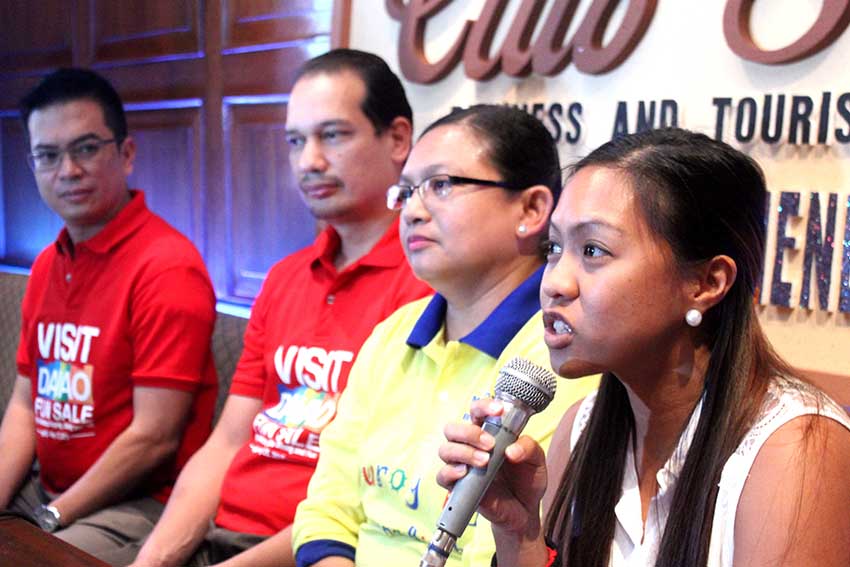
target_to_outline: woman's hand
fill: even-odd
[[[541,522],[539,514],[539,505],[547,485],[547,475],[544,451],[536,441],[527,436],[523,436],[505,449],[505,460],[481,502],[479,512],[493,524],[494,531],[512,534],[522,540],[539,538]],[[474,401],[471,408],[472,423],[449,423],[443,430],[448,441],[439,448],[439,456],[447,464],[438,471],[437,482],[448,490],[467,473],[469,467],[481,467],[487,464],[495,439],[481,428],[485,418],[501,415],[504,410],[502,403],[491,398]]]

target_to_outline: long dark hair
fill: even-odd
[[[593,165],[621,171],[630,182],[643,216],[654,234],[669,244],[680,269],[723,254],[732,258],[737,266],[737,277],[724,299],[705,314],[700,335],[711,351],[705,376],[702,409],[694,437],[678,480],[655,567],[701,566],[706,564],[721,469],[755,421],[772,376],[789,376],[793,371],[775,354],[762,332],[755,311],[754,300],[760,281],[765,242],[766,185],[760,168],[751,158],[723,143],[700,134],[678,129],[661,129],[617,138],[598,148],[574,166],[572,173]],[[626,389],[613,374],[605,374],[590,419],[576,444],[547,519],[547,535],[558,544],[568,566],[607,567],[616,523],[614,510],[621,493],[626,452],[635,427]]]

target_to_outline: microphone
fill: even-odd
[[[504,460],[506,447],[515,441],[532,415],[545,409],[555,396],[556,379],[552,372],[521,358],[514,358],[501,369],[495,386],[495,398],[505,404],[502,416],[486,418],[482,429],[495,437],[495,444],[486,467],[471,468],[467,474],[455,484],[450,497],[438,521],[436,531],[420,563],[420,567],[440,567],[444,566],[457,540],[462,534],[479,505],[482,498]]]

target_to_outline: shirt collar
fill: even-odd
[[[676,484],[683,468],[699,422],[704,397],[701,397],[693,411],[685,428],[680,436],[676,447],[662,468],[657,471],[656,476],[658,491],[651,501],[646,523],[642,519],[642,506],[638,484],[634,454],[634,444],[630,439],[626,455],[621,497],[615,506],[615,514],[620,525],[630,540],[629,544],[635,547],[642,546],[647,557],[655,557],[668,518]]]
[[[82,242],[73,244],[66,227],[62,229],[55,243],[59,254],[65,254],[74,249],[82,247],[96,253],[106,253],[137,231],[146,222],[148,215],[148,210],[146,206],[144,192],[140,190],[131,190],[131,199],[96,235]]]
[[[397,216],[387,230],[369,252],[346,268],[346,271],[358,266],[381,267],[395,267],[406,261],[399,241],[399,219]],[[337,232],[332,226],[328,225],[318,236],[314,242],[312,264],[320,263],[327,269],[335,272],[334,260],[341,244],[341,240]]]
[[[471,332],[459,340],[495,358],[499,357],[507,345],[528,321],[539,309],[539,290],[544,268],[541,266],[501,302],[488,317]],[[431,342],[444,325],[447,303],[444,297],[437,293],[433,297],[415,324],[407,340],[407,344],[414,348],[422,348]]]
[[[679,440],[675,449],[665,464],[663,468],[658,471],[656,478],[660,489],[665,490],[675,485],[683,467],[699,423],[704,397],[704,392],[693,411],[685,428],[680,436]]]

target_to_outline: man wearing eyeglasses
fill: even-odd
[[[398,238],[398,213],[386,209],[386,188],[397,181],[411,146],[412,114],[400,81],[379,56],[341,48],[308,61],[297,74],[287,108],[285,136],[289,146],[289,162],[307,208],[326,226],[312,245],[282,260],[271,269],[253,309],[245,336],[245,345],[224,410],[210,439],[182,472],[160,522],[142,549],[133,567],[204,565],[225,561],[228,566],[294,565],[289,534],[297,505],[304,497],[320,452],[319,441],[322,430],[333,418],[355,356],[374,326],[401,306],[430,292],[429,288],[414,277],[404,257]]]
[[[179,470],[209,434],[217,383],[209,342],[215,318],[215,296],[202,259],[191,242],[146,208],[143,192],[128,190],[127,179],[134,167],[135,145],[127,130],[122,104],[111,84],[97,74],[83,69],[62,69],[45,77],[20,103],[30,146],[29,160],[42,199],[66,223],[57,240],[36,258],[22,306],[22,331],[17,357],[18,376],[0,431],[0,508],[9,508],[32,518],[45,530],[109,562],[127,564],[127,548],[148,534],[158,518]]]

